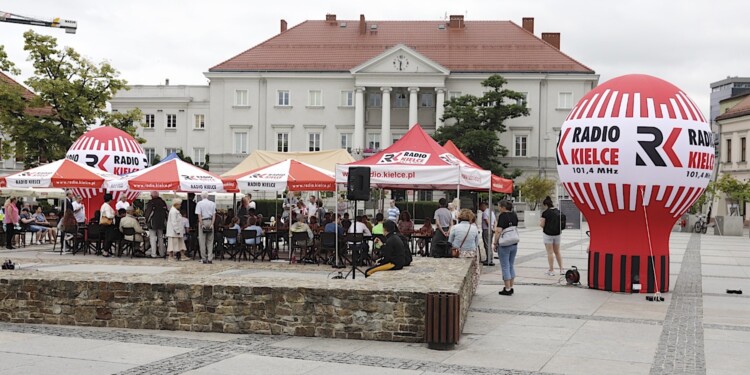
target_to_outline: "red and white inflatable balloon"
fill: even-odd
[[[714,159],[714,145],[710,127],[698,108],[684,92],[666,81],[647,75],[626,75],[605,82],[584,96],[573,109],[562,126],[557,149],[558,169],[561,181],[589,223],[591,236],[588,269],[588,283],[590,288],[622,292],[644,292],[667,291],[669,287],[669,239],[672,227],[678,219],[703,193],[713,173]]]
[[[122,175],[141,170],[148,167],[148,159],[144,151],[136,140],[124,131],[113,127],[103,126],[84,133],[68,150],[65,158],[118,175]],[[79,194],[85,199],[84,203],[88,219],[93,217],[95,211],[99,210],[103,201],[104,189],[74,189],[74,194]],[[130,202],[137,197],[138,192],[113,192],[113,206],[121,194],[126,194]]]

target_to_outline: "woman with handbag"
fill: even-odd
[[[516,213],[512,211],[514,206],[510,201],[504,200],[498,203],[500,213],[496,229],[493,243],[498,247],[498,255],[500,262],[504,284],[504,288],[498,294],[510,296],[514,293],[514,283],[515,275],[514,263],[517,251],[517,246],[519,239],[517,228],[518,220]]]
[[[474,278],[474,285],[478,285],[478,279],[481,272],[481,268],[478,261],[479,231],[474,222],[475,217],[472,211],[468,209],[461,209],[457,215],[458,224],[456,224],[450,232],[448,241],[451,245],[451,257],[472,258],[476,260]]]

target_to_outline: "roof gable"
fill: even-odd
[[[508,72],[577,73],[592,74],[595,72],[511,21],[464,21],[465,27],[458,29],[447,27],[444,21],[368,21],[367,33],[359,34],[359,20],[341,20],[335,23],[323,21],[308,20],[291,28],[240,54],[209,69],[210,72],[277,71],[306,72],[349,72],[386,51],[402,44],[427,59],[453,72],[503,73]]]
[[[717,121],[735,118],[750,115],[750,95],[748,95],[724,113],[716,117]]]
[[[16,81],[9,76],[2,72],[0,72],[0,84],[5,84],[16,87],[21,90],[21,94],[24,100],[28,103],[35,99],[37,95],[35,94],[27,88]],[[40,107],[32,107],[26,106],[25,113],[30,116],[38,116],[36,117],[50,116],[54,114],[54,112],[52,108],[48,106]]]
[[[351,70],[351,74],[364,73],[432,73],[446,75],[450,74],[449,70],[414,50],[402,44],[398,44]]]

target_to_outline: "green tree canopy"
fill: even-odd
[[[483,168],[497,174],[512,178],[517,176],[519,172],[507,173],[507,165],[501,162],[500,158],[506,156],[508,152],[507,148],[500,144],[499,135],[506,131],[504,121],[510,119],[528,115],[530,111],[526,108],[524,94],[503,88],[507,82],[501,75],[492,75],[481,83],[484,88],[489,89],[483,96],[465,95],[449,100],[445,105],[443,120],[452,120],[456,123],[451,126],[443,126],[435,132],[434,139],[441,143],[451,140],[471,159]]]
[[[9,141],[2,150],[5,157],[11,154],[22,155],[26,167],[32,167],[46,161],[61,159],[76,139],[99,121],[103,125],[115,126],[135,136],[135,123],[143,116],[138,109],[123,113],[107,113],[106,104],[119,90],[127,89],[126,81],[118,78],[119,72],[106,62],[93,63],[72,48],[58,46],[56,38],[27,31],[24,35],[24,50],[28,52],[35,73],[24,82],[38,95],[29,100],[22,97],[22,90],[10,85],[0,85],[0,129]],[[0,46],[0,70],[14,74],[20,73]],[[34,107],[48,109],[44,115],[26,109]]]
[[[530,205],[532,210],[536,210],[539,203],[543,201],[545,197],[553,194],[556,184],[555,180],[542,177],[537,175],[533,175],[528,177],[525,181],[519,184],[519,190],[523,199],[525,199]]]

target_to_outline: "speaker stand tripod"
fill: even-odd
[[[356,266],[361,257],[361,246],[364,240],[363,238],[361,242],[353,242],[352,251],[351,261],[352,267],[349,271],[344,277],[344,279],[348,279],[350,275],[353,281],[356,277],[357,270],[365,276],[367,274]],[[358,221],[356,220],[357,214],[357,199],[354,202],[354,207],[355,219],[353,223],[354,227],[353,233],[356,237],[357,231],[357,225]]]

